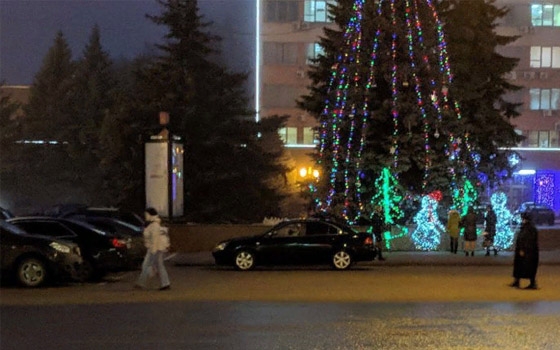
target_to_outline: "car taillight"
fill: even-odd
[[[364,244],[367,245],[372,245],[373,243],[373,239],[372,237],[368,237],[364,240]]]
[[[121,239],[115,238],[114,237],[111,241],[113,247],[118,248],[126,248],[126,241]]]

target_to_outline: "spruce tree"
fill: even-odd
[[[81,177],[82,184],[89,195],[91,204],[106,205],[108,203],[93,203],[97,200],[104,200],[100,192],[103,176],[100,170],[100,161],[103,156],[100,143],[100,130],[104,119],[113,104],[112,95],[114,91],[115,83],[113,78],[112,63],[107,52],[102,49],[99,28],[96,24],[92,29],[89,40],[83,52],[83,57],[76,63],[76,71],[71,90],[74,118],[69,128],[73,133],[73,138],[67,149],[74,165],[80,174],[88,174]],[[105,142],[118,142],[117,138],[103,140]]]
[[[73,194],[75,189],[79,188],[79,182],[76,169],[68,157],[68,146],[74,139],[74,132],[72,128],[74,117],[74,111],[72,105],[72,86],[74,78],[75,69],[70,48],[62,32],[58,32],[52,46],[47,53],[39,71],[35,76],[30,89],[29,101],[24,107],[25,118],[22,122],[21,140],[27,142],[21,148],[19,165],[17,171],[20,176],[18,180],[20,186],[13,189],[20,192],[22,198],[27,194],[34,197],[37,202],[46,201],[74,201]]]
[[[470,14],[448,11],[437,12],[431,2],[422,2],[413,7],[408,0],[372,2],[341,0],[331,11],[339,30],[326,29],[321,41],[325,54],[319,57],[310,71],[312,82],[309,95],[301,97],[300,106],[316,116],[320,125],[319,130],[326,136],[316,156],[326,175],[319,194],[326,198],[321,204],[352,221],[363,208],[361,202],[376,195],[375,181],[383,167],[390,167],[403,187],[418,195],[441,189],[448,201],[454,188],[460,188],[465,180],[478,177],[483,170],[497,174],[507,167],[505,156],[499,156],[499,147],[512,146],[517,139],[509,119],[515,115],[515,106],[504,101],[502,96],[512,87],[502,77],[515,66],[515,61],[498,55],[495,49],[513,39],[498,36],[490,30],[480,28],[475,40],[485,44],[485,49],[476,53],[484,55],[484,60],[500,59],[500,67],[492,71],[473,66],[473,57],[464,57],[452,51],[460,47],[464,38],[454,34],[447,36],[441,25],[456,34],[464,29],[452,21],[452,15],[471,19]],[[496,122],[497,127],[484,131],[472,116],[471,106],[479,102],[483,107],[476,115],[492,106],[500,106],[485,117]],[[487,92],[471,99],[473,87],[461,82],[462,73],[475,71],[479,78],[486,83]],[[359,156],[356,156],[356,118],[362,118],[364,127]],[[495,26],[494,21],[501,15],[500,11],[490,12],[485,20],[488,26]],[[495,143],[487,157],[482,150],[486,148],[486,141]],[[461,64],[459,75],[449,66],[448,62]]]
[[[506,7],[497,7],[494,0],[483,0],[461,1],[451,0],[442,2],[442,15],[445,19],[445,29],[449,42],[450,61],[455,76],[453,88],[460,97],[464,128],[468,131],[470,141],[473,146],[472,151],[478,155],[470,165],[468,176],[473,183],[481,183],[481,179],[488,179],[488,184],[492,187],[500,184],[507,176],[511,176],[513,170],[507,159],[512,152],[506,149],[516,146],[523,138],[515,132],[512,120],[520,114],[516,111],[519,105],[506,100],[507,93],[518,91],[521,87],[512,84],[505,79],[506,75],[516,67],[519,59],[502,56],[498,50],[519,37],[498,35],[496,29],[499,20],[506,16],[509,11]]]
[[[20,104],[12,100],[12,98],[4,89],[0,88],[0,124],[2,127],[0,130],[0,182],[6,180],[6,176],[8,176],[19,161],[18,150],[21,146],[16,143],[21,138],[21,121],[16,119],[16,111],[20,108]]]
[[[263,120],[260,124],[254,121],[242,88],[247,75],[243,73],[233,73],[217,63],[219,37],[208,33],[207,29],[212,24],[205,21],[198,11],[197,0],[159,0],[163,10],[159,15],[147,16],[156,24],[166,26],[168,30],[163,43],[157,45],[158,56],[144,76],[152,87],[150,108],[156,113],[156,109],[169,112],[171,120],[170,129],[173,134],[181,136],[185,144],[185,207],[187,215],[198,221],[256,221],[277,210],[282,195],[270,182],[286,171],[277,158],[281,151],[279,147],[268,150],[263,147],[263,139],[274,137],[279,140],[277,131],[281,124],[279,119]]]

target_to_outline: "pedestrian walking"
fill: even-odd
[[[158,274],[160,282],[160,286],[159,290],[166,290],[170,289],[170,281],[164,263],[164,254],[167,250],[169,246],[169,240],[161,225],[161,220],[157,212],[154,208],[146,208],[145,215],[146,226],[143,232],[144,243],[147,249],[147,251],[142,266],[142,271],[136,283],[136,287],[142,288],[146,288],[148,279]]]
[[[469,254],[474,257],[474,251],[476,246],[477,234],[477,226],[476,228],[477,221],[477,217],[473,206],[469,206],[467,213],[461,220],[461,225],[464,229],[464,245],[465,255],[468,256]]]
[[[460,234],[460,223],[461,219],[460,214],[457,210],[451,209],[448,214],[448,219],[446,227],[447,234],[449,235],[450,243],[450,249],[451,253],[457,254],[459,234]]]
[[[382,254],[383,248],[383,241],[382,237],[387,228],[383,219],[382,214],[382,209],[379,205],[375,209],[373,214],[371,218],[372,231],[375,237],[375,243],[378,253],[378,260],[382,261],[386,260],[385,259]]]
[[[528,213],[522,213],[521,216],[522,221],[521,226],[516,238],[515,245],[515,250],[513,272],[514,282],[510,284],[511,287],[520,288],[520,279],[530,279],[530,284],[524,289],[537,289],[536,278],[539,260],[538,232],[532,221],[532,216]]]
[[[497,218],[495,211],[493,209],[492,205],[487,205],[486,209],[485,220],[484,242],[483,244],[486,249],[486,256],[490,256],[490,251],[493,250],[495,256],[497,255],[498,251],[494,244],[494,239],[496,234],[496,230]]]

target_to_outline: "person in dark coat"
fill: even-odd
[[[382,208],[378,206],[375,209],[373,214],[371,218],[372,233],[374,234],[375,238],[375,244],[378,251],[378,260],[382,261],[386,260],[385,259],[382,254],[383,239],[383,235],[387,228],[384,221],[382,214]]]
[[[470,251],[470,256],[474,256],[474,251],[476,246],[477,234],[477,217],[473,207],[469,206],[467,213],[461,220],[461,225],[464,229],[464,245],[465,255],[468,256]]]
[[[520,279],[529,279],[530,283],[525,289],[537,289],[536,276],[539,260],[538,232],[532,221],[531,215],[528,213],[522,213],[521,216],[522,222],[521,227],[517,235],[515,243],[515,250],[513,272],[514,282],[509,286],[517,288],[520,288]]]
[[[490,250],[494,250],[493,251],[496,256],[498,251],[494,244],[494,240],[496,233],[497,216],[491,205],[487,205],[486,209],[485,222],[485,230],[484,245],[486,249],[486,256],[490,256]]]

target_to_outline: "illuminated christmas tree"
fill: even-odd
[[[341,42],[327,87],[327,98],[320,118],[318,160],[326,175],[315,193],[317,207],[342,217],[349,223],[354,223],[362,216],[367,216],[371,199],[385,196],[385,189],[374,180],[384,176],[384,168],[399,182],[404,181],[413,192],[424,193],[440,189],[453,189],[462,181],[465,158],[470,154],[468,135],[460,132],[461,111],[458,102],[451,97],[452,74],[449,66],[446,43],[439,17],[432,1],[383,1],[369,3],[374,14],[367,28],[377,28],[371,32],[362,31],[365,0],[354,0],[351,15],[344,29]]]

